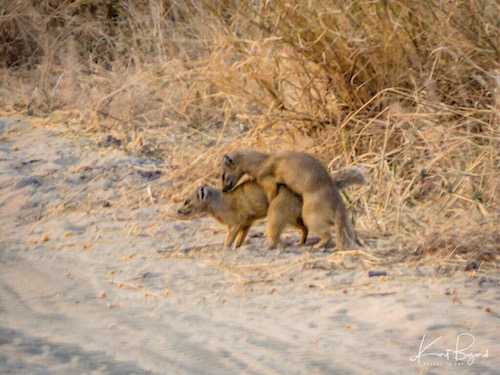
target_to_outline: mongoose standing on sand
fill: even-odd
[[[279,196],[272,200],[268,211],[268,234],[270,241],[270,249],[275,248],[279,243],[281,234],[286,226],[287,226],[290,219],[286,220],[290,209],[286,207],[286,203],[291,204],[292,202],[285,203],[283,199],[276,200]],[[357,167],[344,167],[334,172],[331,176],[331,178],[335,186],[339,189],[347,187],[354,184],[363,185],[368,183],[368,182],[362,170]],[[286,186],[281,184],[277,186],[281,193],[281,189],[286,189],[291,192]],[[300,198],[301,210],[303,201],[301,197],[292,192],[295,196]],[[292,212],[296,213],[297,206]],[[305,240],[300,243],[305,244]],[[297,204],[296,200],[293,204]]]
[[[324,166],[315,158],[304,152],[285,151],[272,154],[247,150],[238,150],[223,156],[223,171],[222,175],[223,189],[226,192],[231,190],[245,173],[256,179],[257,183],[263,187],[270,201],[276,197],[279,184],[284,184],[294,192],[301,195],[303,199],[302,219],[307,228],[320,236],[320,240],[314,247],[324,247],[331,239],[330,226],[336,224],[337,249],[343,250],[346,239],[358,243],[356,234],[350,223],[345,205],[341,197],[338,184],[332,178]],[[368,183],[362,173],[358,183]]]
[[[277,244],[279,237],[284,228],[289,225],[300,229],[302,233],[301,244],[304,244],[307,238],[308,232],[301,218],[302,198],[284,186],[278,187],[277,195],[270,205],[263,189],[255,181],[249,181],[235,187],[232,191],[225,193],[221,190],[205,186],[199,186],[191,197],[187,199],[177,213],[183,215],[189,215],[204,212],[208,213],[220,222],[229,228],[224,243],[224,248],[229,250],[236,238],[235,248],[240,247],[245,239],[254,221],[266,217],[269,208],[271,214],[268,226],[270,235]]]

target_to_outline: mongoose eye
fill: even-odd
[[[225,165],[228,166],[232,166],[234,164],[234,160],[228,155],[226,155],[228,154],[224,155],[223,160]]]
[[[189,199],[187,199],[184,204],[185,205],[187,205],[191,203],[191,200]]]

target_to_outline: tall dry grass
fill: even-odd
[[[358,212],[358,228],[374,248],[382,248],[385,240],[407,259],[436,253],[447,259],[487,259],[498,252],[500,207],[499,203],[500,87],[498,2],[483,0],[459,1],[424,0],[419,2],[391,1],[278,0],[274,1],[202,0],[178,1],[11,0],[0,5],[0,105],[6,110],[46,118],[65,125],[68,131],[98,138],[111,134],[122,141],[124,151],[170,160],[164,176],[181,181],[164,194],[168,197],[201,179],[218,184],[218,163],[223,151],[237,146],[273,150],[292,148],[310,151],[332,168],[348,164],[363,164],[372,182],[370,188],[347,197]]]

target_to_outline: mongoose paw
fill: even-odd
[[[326,251],[327,248],[330,241],[319,241],[319,242],[314,245],[313,244],[313,249],[320,250],[322,252]]]

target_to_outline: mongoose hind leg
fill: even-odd
[[[298,219],[300,220],[297,220],[296,227],[297,228],[301,231],[301,236],[300,245],[305,245],[307,238],[309,230],[308,229],[305,225],[302,219]]]
[[[330,242],[331,238],[331,231],[330,226],[328,222],[323,220],[319,217],[314,217],[313,219],[305,222],[307,228],[320,236],[320,241],[312,247],[317,249],[324,248]]]
[[[355,244],[357,245],[361,245],[361,243],[358,238],[355,230],[346,214],[344,221],[345,226],[347,234],[347,238],[350,243],[349,245]]]
[[[336,230],[336,243],[337,251],[343,251],[346,239],[345,233],[346,234],[345,222],[344,217],[345,219],[345,213],[343,212],[339,212],[336,216],[335,224]]]
[[[330,233],[322,233],[324,234],[320,234],[320,241],[313,246],[316,249],[322,249],[326,247],[329,243],[331,239],[331,237]]]
[[[325,212],[325,206],[323,201],[319,200],[306,201],[305,198],[302,211],[302,219],[308,230],[315,233],[320,236],[320,241],[312,247],[317,248],[324,248],[331,241],[331,221],[327,212]]]
[[[337,212],[336,216],[337,234],[339,244],[344,244],[348,249],[354,245],[362,245],[358,238],[355,230],[350,220],[349,219],[349,215],[346,209]]]
[[[269,240],[269,249],[273,249],[277,248],[280,243],[280,238],[283,231],[286,225],[286,220],[287,218],[283,216],[285,211],[287,202],[283,193],[279,193],[276,198],[271,201],[268,211],[267,218],[267,232]]]

